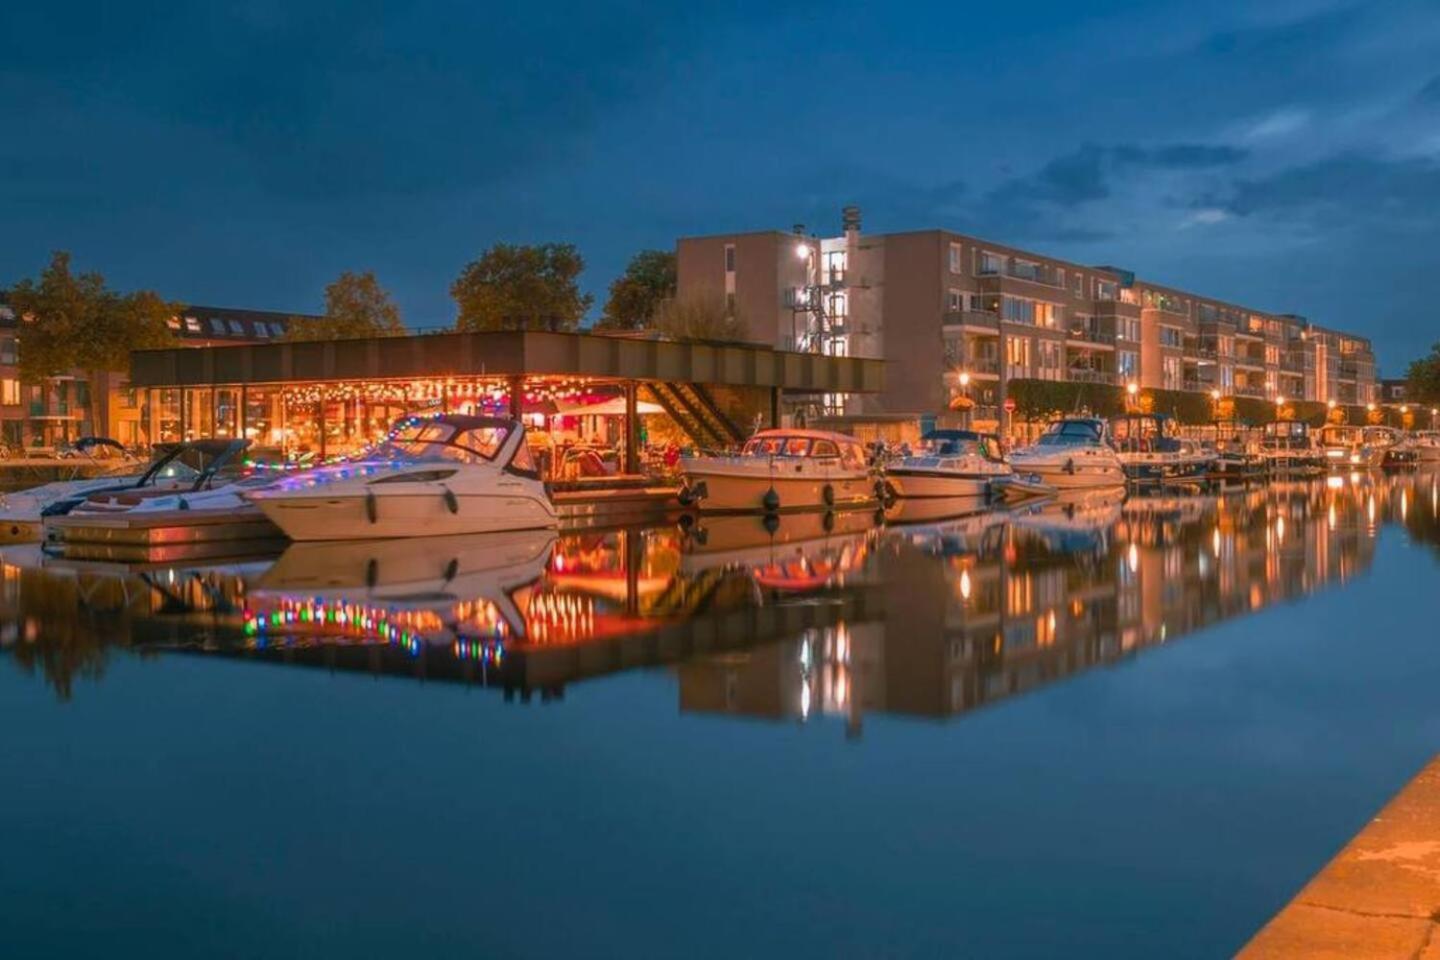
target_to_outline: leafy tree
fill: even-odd
[[[103,373],[128,371],[130,351],[167,347],[176,342],[167,322],[182,311],[182,305],[169,302],[150,290],[124,294],[108,289],[100,273],[73,274],[69,252],[57,251],[37,279],[23,279],[12,288],[7,298],[20,321],[18,332],[21,380],[31,384],[78,369],[88,373],[92,429],[102,430]]]
[[[460,331],[537,330],[567,331],[575,329],[593,302],[593,297],[580,291],[576,280],[584,267],[584,260],[573,245],[553,243],[533,246],[497,244],[466,266],[449,289],[458,307],[456,327]]]
[[[325,288],[325,314],[320,317],[292,317],[287,326],[286,340],[304,341],[346,339],[402,335],[406,332],[398,308],[389,294],[378,282],[373,272],[354,273],[346,271]]]
[[[732,310],[723,296],[713,291],[702,290],[662,301],[654,317],[654,327],[668,338],[676,340],[730,342],[745,342],[748,338],[748,324]]]
[[[650,326],[661,304],[675,296],[677,284],[676,256],[673,252],[657,250],[644,250],[636,254],[629,262],[623,274],[611,283],[602,318],[597,326],[602,329],[635,330]]]
[[[1430,404],[1440,402],[1440,341],[1431,347],[1429,354],[1411,363],[1407,376],[1408,397],[1413,403]]]

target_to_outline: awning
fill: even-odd
[[[557,401],[556,405],[559,416],[623,416],[625,412],[625,399],[620,396],[602,402],[588,404]],[[664,408],[652,402],[637,399],[636,406],[637,413],[641,415],[650,415],[664,413]]]

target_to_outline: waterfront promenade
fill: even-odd
[[[1350,960],[1440,960],[1440,758],[1438,754],[1365,828],[1270,921],[1238,955],[1243,960],[1270,960],[1346,958]]]

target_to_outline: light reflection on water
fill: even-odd
[[[262,686],[270,677],[304,678],[303,692],[345,677],[393,678],[387,693],[359,684],[337,694],[359,712],[441,706],[447,691],[473,691],[487,702],[459,705],[471,717],[542,709],[555,727],[506,728],[518,753],[488,752],[499,780],[544,779],[559,736],[612,725],[599,711],[623,709],[597,692],[623,689],[635,744],[606,744],[610,763],[709,782],[706,756],[684,756],[690,744],[744,744],[748,762],[800,764],[806,775],[738,782],[739,790],[780,800],[826,795],[831,814],[850,818],[848,842],[866,849],[853,876],[826,880],[846,919],[799,954],[953,954],[961,943],[983,955],[1045,955],[1076,942],[1111,955],[1151,955],[1174,942],[1166,926],[1126,927],[1126,910],[1195,916],[1180,955],[1208,956],[1234,948],[1346,837],[1328,820],[1307,849],[1270,851],[1237,825],[1254,810],[1225,811],[1257,863],[1270,864],[1234,903],[1196,904],[1185,870],[1203,890],[1235,872],[1235,864],[1125,848],[1134,876],[1106,863],[1081,830],[1048,835],[1040,821],[1105,818],[1065,771],[1071,749],[1089,764],[1084,775],[1124,789],[1099,795],[1137,826],[1164,811],[1140,796],[1203,797],[1233,772],[1205,730],[1225,717],[1206,715],[1159,745],[1191,766],[1157,761],[1142,737],[1104,745],[1149,760],[1103,759],[1074,743],[1037,742],[1050,710],[1076,710],[1061,681],[1124,662],[1147,668],[1119,676],[1073,723],[1097,722],[1109,737],[1119,696],[1175,698],[1191,682],[1151,651],[1180,642],[1190,650],[1226,628],[1323,591],[1359,591],[1384,548],[1404,543],[1406,568],[1432,580],[1440,538],[1440,485],[1433,473],[1388,478],[1368,475],[1192,496],[1096,497],[946,518],[904,506],[882,522],[871,514],[787,516],[772,528],[754,517],[702,518],[694,523],[558,537],[544,533],[293,547],[279,558],[154,569],[56,561],[31,548],[0,551],[0,691],[43,681],[70,710],[118,686],[241,662],[260,669],[226,673],[224,684]],[[733,804],[680,838],[652,827],[663,854],[629,851],[647,864],[693,846],[715,870],[685,869],[701,900],[777,881],[742,865],[772,856],[771,810],[737,832]],[[877,817],[903,838],[907,815],[937,851],[958,828],[941,808],[928,822],[906,806],[933,789],[1012,845],[995,851],[970,833],[935,866],[922,853],[864,846]],[[693,925],[671,930],[634,904],[606,907],[633,955],[732,953]],[[1057,898],[1057,882],[1074,902],[1018,950],[1003,894]],[[1255,735],[1272,751],[1309,729],[1283,689]],[[951,743],[989,761],[985,782],[923,766]],[[750,907],[734,908],[765,932],[737,949],[767,955],[795,923]],[[1388,595],[1371,579],[1363,596],[1388,604],[1403,629],[1426,623],[1422,594]],[[658,812],[638,801],[637,823],[613,819],[588,841],[566,832],[568,848],[602,847],[607,831],[633,839]],[[306,931],[307,956],[382,949],[325,929]],[[376,855],[383,870],[448,872],[427,849]],[[952,882],[974,908],[959,925],[938,919],[939,892]],[[552,939],[495,950],[521,955],[608,952]],[[541,867],[534,884],[556,883],[555,909],[586,915],[584,899]],[[1323,660],[1304,659],[1296,690],[1340,685]],[[1361,812],[1373,811],[1398,784],[1370,783],[1352,769]],[[862,794],[902,774],[914,776],[913,791],[867,807]],[[454,753],[426,753],[428,737],[408,737],[430,774],[446,781]],[[1150,823],[1162,852],[1200,826]],[[1396,751],[1386,777],[1413,759],[1380,740],[1359,748],[1379,761]],[[662,755],[633,732],[674,726],[684,722]],[[896,931],[885,919],[914,904],[930,917]],[[607,791],[613,771],[575,773],[584,790]],[[358,764],[372,747],[342,740],[326,744]],[[662,901],[653,908],[683,919],[690,901]],[[1269,630],[1282,634],[1300,615],[1282,611]],[[1213,685],[1236,677],[1191,663]],[[1104,904],[1083,898],[1089,883],[1108,896]],[[673,781],[664,790],[704,803]],[[193,735],[177,723],[174,748]],[[974,726],[986,743],[957,738]],[[1119,934],[1094,929],[1107,916]],[[773,897],[804,898],[790,885]],[[903,894],[885,894],[899,875]],[[43,741],[46,718],[30,734]]]
[[[562,536],[536,531],[475,537],[294,545],[277,559],[159,568],[74,562],[45,557],[34,547],[4,550],[0,640],[18,667],[42,674],[63,698],[73,695],[76,678],[98,679],[114,652],[203,654],[495,687],[509,696],[559,698],[569,684],[644,666],[678,665],[680,709],[803,719],[815,713],[844,715],[855,733],[869,711],[949,717],[1276,603],[1344,582],[1369,567],[1381,516],[1410,524],[1412,534],[1435,542],[1437,495],[1434,475],[1281,484],[1212,494],[1129,497],[1104,492],[1022,508],[941,516],[934,505],[901,504],[885,520],[866,512],[785,516],[774,528],[750,516],[707,517],[667,526]],[[1410,512],[1416,497],[1431,509]]]

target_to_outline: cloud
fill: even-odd
[[[1428,158],[1384,158],[1358,153],[1347,153],[1284,169],[1261,178],[1236,180],[1222,206],[1226,211],[1241,217],[1263,216],[1344,227],[1362,224],[1399,229],[1436,229],[1433,211],[1440,206],[1440,165]]]

